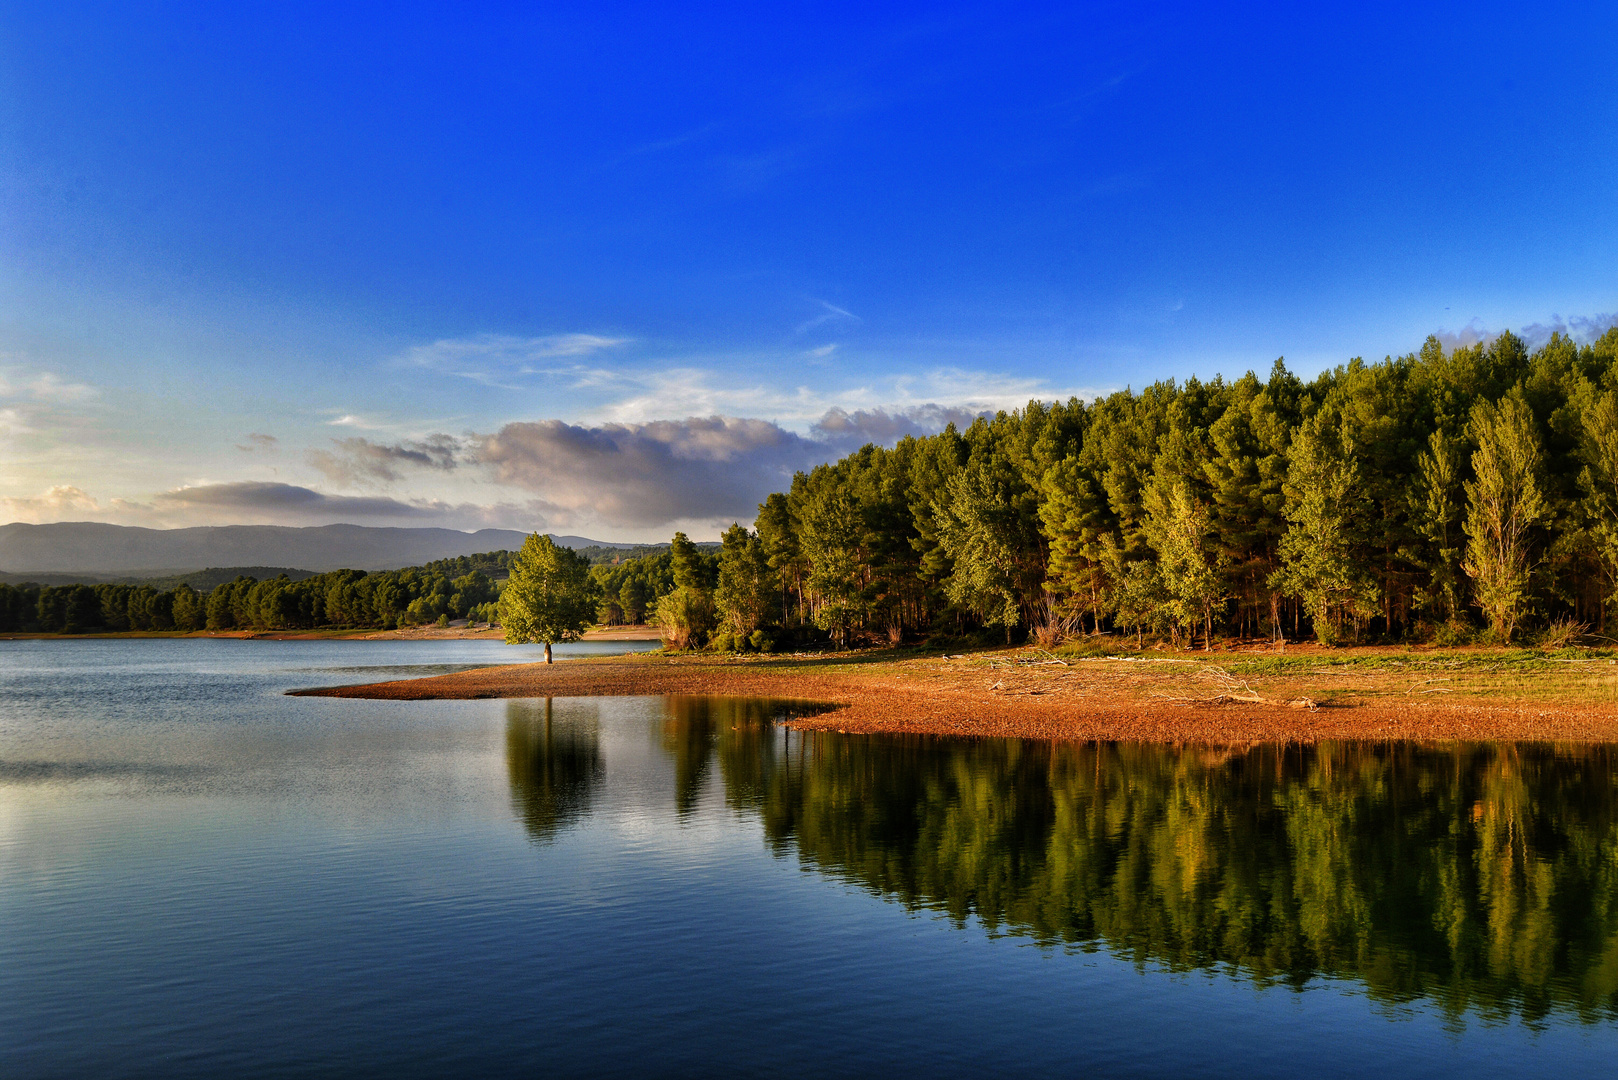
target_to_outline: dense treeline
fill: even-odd
[[[342,570],[296,578],[283,574],[262,581],[246,574],[206,590],[194,590],[188,583],[164,590],[149,584],[0,585],[0,632],[80,633],[84,632],[313,629],[322,628],[393,628],[466,618],[476,622],[496,622],[498,596],[516,553],[502,550],[434,561],[419,567],[381,572]],[[685,578],[701,587],[717,575],[717,555],[681,536],[681,559],[673,558],[670,545],[645,545],[628,548],[586,547],[577,554],[593,563],[592,577],[611,584],[612,605],[603,605],[602,619],[617,622],[645,622],[648,607],[675,587],[675,565],[701,567]],[[643,598],[628,617],[615,605],[630,577],[639,583],[627,595]]]
[[[1531,626],[1578,623],[1603,631],[1618,590],[1618,328],[1588,346],[1557,335],[1533,353],[1514,335],[1448,352],[1432,337],[1418,353],[1371,364],[1356,360],[1305,383],[1277,361],[1267,378],[1168,381],[1086,402],[1043,403],[884,449],[874,445],[804,474],[761,506],[755,530],[733,529],[722,548],[711,627],[733,633],[772,621],[816,627],[840,642],[971,631],[1055,637],[1104,630],[1207,643],[1216,635],[1318,637],[1321,641],[1467,637],[1479,628],[1502,641]]]
[[[243,576],[201,594],[185,584],[163,593],[148,586],[115,585],[19,586],[0,584],[0,632],[33,631],[51,633],[226,630],[237,629],[265,630],[372,627],[388,629],[465,617],[490,622],[499,590],[494,580],[478,569],[453,579],[422,567],[377,573],[341,570],[294,581],[284,576],[262,581]]]
[[[501,550],[492,552],[455,557],[426,563],[421,570],[448,578],[458,578],[474,571],[481,571],[492,579],[503,580],[509,576],[512,562],[517,552]],[[573,550],[593,566],[615,566],[625,562],[654,557],[668,550],[668,544],[615,547],[593,545]]]

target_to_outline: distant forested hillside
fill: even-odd
[[[472,534],[444,528],[383,528],[342,524],[302,528],[260,525],[213,526],[163,530],[89,522],[62,522],[39,525],[20,523],[0,525],[0,570],[12,575],[76,575],[91,581],[128,577],[147,578],[193,572],[198,567],[303,567],[315,572],[347,568],[383,570],[420,565],[435,560],[521,546],[526,532],[487,529]],[[557,544],[576,549],[594,547],[622,549],[630,547],[573,536],[552,536]]]
[[[246,629],[391,628],[465,618],[487,623],[496,620],[495,604],[514,552],[502,550],[440,560],[418,567],[378,572],[342,570],[321,574],[272,568],[273,577],[215,569],[163,579],[132,582],[0,584],[0,632],[63,632],[180,631]],[[610,571],[615,565],[658,558],[670,545],[646,545],[621,548],[594,546],[580,549],[595,564]]]

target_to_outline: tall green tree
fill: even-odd
[[[511,576],[499,598],[499,614],[507,644],[544,643],[546,664],[553,663],[552,648],[554,643],[576,640],[592,620],[595,612],[596,592],[588,560],[569,549],[557,546],[548,536],[536,533],[529,535],[511,565]]]
[[[851,494],[829,486],[809,503],[802,518],[802,547],[811,567],[807,582],[816,626],[830,633],[837,644],[846,647],[854,630],[863,619],[862,590],[864,575],[861,545],[862,523],[857,504]]]
[[[1223,604],[1226,594],[1223,581],[1227,560],[1210,542],[1210,518],[1206,507],[1197,502],[1189,482],[1159,473],[1148,487],[1145,499],[1147,540],[1157,553],[1158,573],[1167,596],[1169,613],[1177,626],[1185,629],[1190,639],[1200,622],[1205,628],[1204,650],[1211,651],[1215,609]]]
[[[1579,421],[1578,457],[1582,466],[1579,479],[1585,516],[1604,579],[1602,611],[1603,620],[1610,609],[1618,608],[1618,390],[1598,390],[1593,384],[1584,383],[1575,402]]]
[[[1106,614],[1108,582],[1102,548],[1110,533],[1106,523],[1105,500],[1076,455],[1063,458],[1049,467],[1041,480],[1040,523],[1050,549],[1045,588],[1055,599],[1060,613],[1077,621],[1088,611],[1092,632],[1099,633],[1101,618]]]
[[[784,493],[773,493],[760,505],[755,527],[770,567],[776,576],[781,592],[781,608],[783,621],[790,621],[803,608],[804,580],[808,569],[798,538],[798,524],[794,518],[788,496]]]
[[[733,635],[746,637],[770,621],[776,609],[776,582],[763,544],[758,536],[739,524],[734,524],[723,535],[715,602],[719,618]]]
[[[1340,638],[1344,618],[1357,619],[1372,616],[1379,593],[1357,541],[1366,508],[1360,472],[1352,447],[1342,434],[1340,417],[1326,409],[1302,423],[1295,439],[1285,488],[1288,529],[1280,544],[1281,565],[1273,581],[1282,592],[1298,597],[1309,614],[1317,639],[1327,644]]]
[[[989,464],[980,460],[954,474],[933,509],[940,544],[953,565],[945,588],[951,602],[976,614],[988,626],[1004,628],[1008,643],[1013,629],[1021,621],[1025,607],[1033,605],[1043,580],[1043,561],[1027,536],[1023,521],[1008,493],[1009,481]]]
[[[1431,434],[1427,450],[1418,459],[1420,483],[1411,494],[1415,504],[1415,520],[1432,546],[1432,554],[1428,562],[1432,601],[1447,620],[1455,620],[1461,612],[1460,596],[1461,522],[1463,508],[1461,480],[1461,449],[1459,441],[1440,429]]]
[[[1473,580],[1476,602],[1488,618],[1496,636],[1509,642],[1523,613],[1529,583],[1532,531],[1548,513],[1540,482],[1541,443],[1533,417],[1526,403],[1519,396],[1508,396],[1497,405],[1482,401],[1473,408],[1470,429],[1478,448],[1471,458],[1475,479],[1464,483],[1468,501],[1465,529],[1469,539],[1463,568]]]

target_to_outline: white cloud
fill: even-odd
[[[15,438],[35,433],[35,429],[32,424],[32,417],[22,409],[17,407],[0,408],[0,438]]]
[[[1536,348],[1548,342],[1554,332],[1586,344],[1600,338],[1609,328],[1618,325],[1618,314],[1604,313],[1588,316],[1575,316],[1565,319],[1558,315],[1553,314],[1547,323],[1536,322],[1523,327],[1519,334],[1530,348]]]
[[[904,435],[929,434],[952,422],[964,428],[975,416],[971,410],[929,405],[905,411],[830,409],[802,436],[771,421],[715,415],[675,420],[578,426],[555,420],[513,423],[476,440],[476,458],[500,483],[526,490],[547,503],[558,523],[599,522],[609,527],[642,529],[682,521],[751,521],[765,495],[788,488],[794,472],[831,460],[869,442],[891,444]]]
[[[361,430],[377,430],[387,428],[389,425],[368,419],[359,415],[350,413],[345,413],[325,422],[328,426],[352,427]]]
[[[811,429],[816,438],[844,454],[868,443],[890,445],[906,436],[922,436],[936,433],[953,423],[958,430],[963,430],[988,411],[929,404],[892,412],[883,409],[848,411],[837,408],[828,411]]]
[[[53,522],[101,512],[102,508],[95,500],[80,488],[69,485],[52,486],[38,497],[11,497],[0,499],[0,505],[5,508],[6,520],[33,523]]]
[[[477,456],[499,482],[526,490],[567,514],[569,521],[594,519],[611,526],[644,527],[680,519],[751,518],[762,496],[789,483],[793,472],[825,458],[825,447],[767,421],[712,416],[685,420],[581,427],[554,420],[512,423],[480,441]]]
[[[1581,343],[1592,342],[1618,323],[1618,313],[1601,313],[1586,316],[1563,317],[1554,313],[1547,322],[1534,322],[1523,326],[1515,332],[1531,350],[1546,344],[1554,332]],[[1457,330],[1440,329],[1433,333],[1447,351],[1479,344],[1490,345],[1503,331],[1488,328],[1480,318],[1474,318]]]
[[[15,363],[7,363],[0,367],[0,399],[29,400],[40,403],[71,403],[82,402],[98,396],[99,390],[89,384],[65,380],[54,372]]]
[[[95,397],[99,392],[96,388],[84,383],[66,382],[52,372],[42,372],[29,379],[25,385],[34,398],[41,401],[70,403],[83,401]]]
[[[728,373],[716,381],[715,373],[702,368],[676,367],[651,372],[633,379],[626,377],[623,382],[633,393],[598,410],[599,418],[618,423],[650,423],[669,416],[724,415],[765,415],[788,420],[806,420],[823,412],[825,407],[815,394],[804,387],[787,390],[756,382],[745,382]]]

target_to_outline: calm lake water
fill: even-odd
[[[0,1076],[775,1074],[1218,1076],[1611,1076],[1618,1063],[1618,763],[1610,750],[1536,745],[1208,749],[796,733],[773,723],[794,706],[741,699],[670,698],[377,702],[283,697],[285,689],[438,672],[536,655],[486,642],[150,641],[0,642]]]

